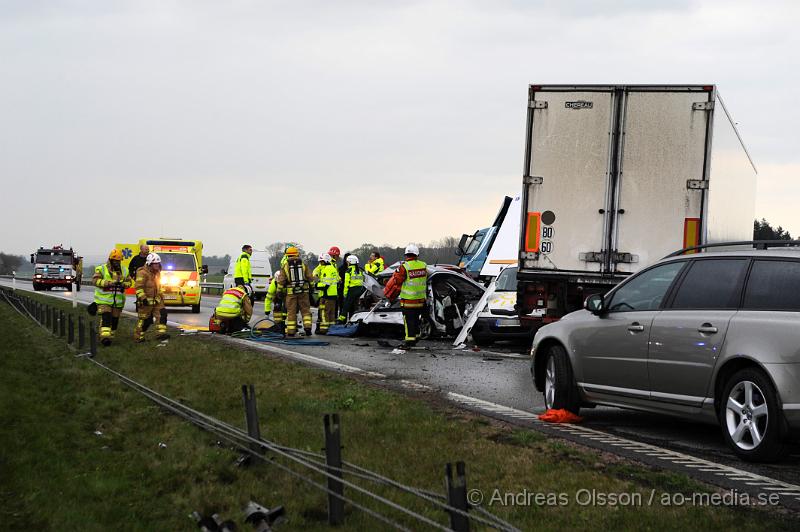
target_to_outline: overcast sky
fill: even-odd
[[[209,254],[235,253],[244,241],[258,245],[293,239],[316,253],[334,244],[346,249],[365,242],[402,244],[461,234],[489,224],[504,194],[518,191],[521,182],[528,83],[717,83],[760,171],[756,214],[800,234],[800,170],[798,88],[800,2],[579,0],[458,2],[294,1],[76,1],[0,0],[0,177],[3,187],[0,250],[27,254],[40,245],[62,242],[88,255],[106,252],[113,244],[158,235],[203,239]]]

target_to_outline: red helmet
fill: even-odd
[[[333,246],[329,249],[328,253],[333,256],[340,256],[341,254],[339,247]]]

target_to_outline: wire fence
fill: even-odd
[[[366,468],[341,459],[341,421],[338,414],[324,415],[325,453],[318,453],[282,445],[260,437],[254,386],[241,386],[247,427],[243,430],[157,392],[95,359],[97,352],[96,330],[94,320],[84,320],[82,315],[74,316],[44,302],[19,293],[7,287],[0,287],[0,297],[22,316],[32,320],[47,331],[65,340],[68,347],[78,352],[78,356],[111,375],[130,388],[172,414],[214,435],[250,459],[271,465],[328,495],[328,520],[332,525],[341,524],[344,518],[344,504],[363,512],[382,524],[398,530],[415,530],[421,528],[440,530],[469,531],[471,522],[492,529],[506,531],[519,531],[514,525],[478,506],[472,507],[467,500],[465,463],[445,464],[446,493],[442,494],[404,484]],[[396,497],[402,494],[414,497],[416,506],[422,505],[429,510],[440,511],[450,520],[445,524],[389,497],[376,492],[369,486],[379,486],[390,491]],[[371,507],[345,494],[345,490],[371,502]],[[412,529],[399,521],[399,516],[415,524]]]

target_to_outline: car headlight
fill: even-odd
[[[66,276],[65,277],[66,280],[71,280],[72,278],[72,276],[68,275]]]
[[[36,273],[35,278],[41,278],[42,276],[42,274],[37,274]]]
[[[190,280],[185,284],[189,287],[196,287],[197,285],[197,281],[193,280]]]

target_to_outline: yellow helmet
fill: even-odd
[[[114,248],[109,254],[109,260],[116,260],[120,261],[123,260],[123,256],[121,250]]]
[[[300,253],[297,247],[291,246],[286,249],[286,250],[285,254],[290,258],[299,258],[300,254]]]

